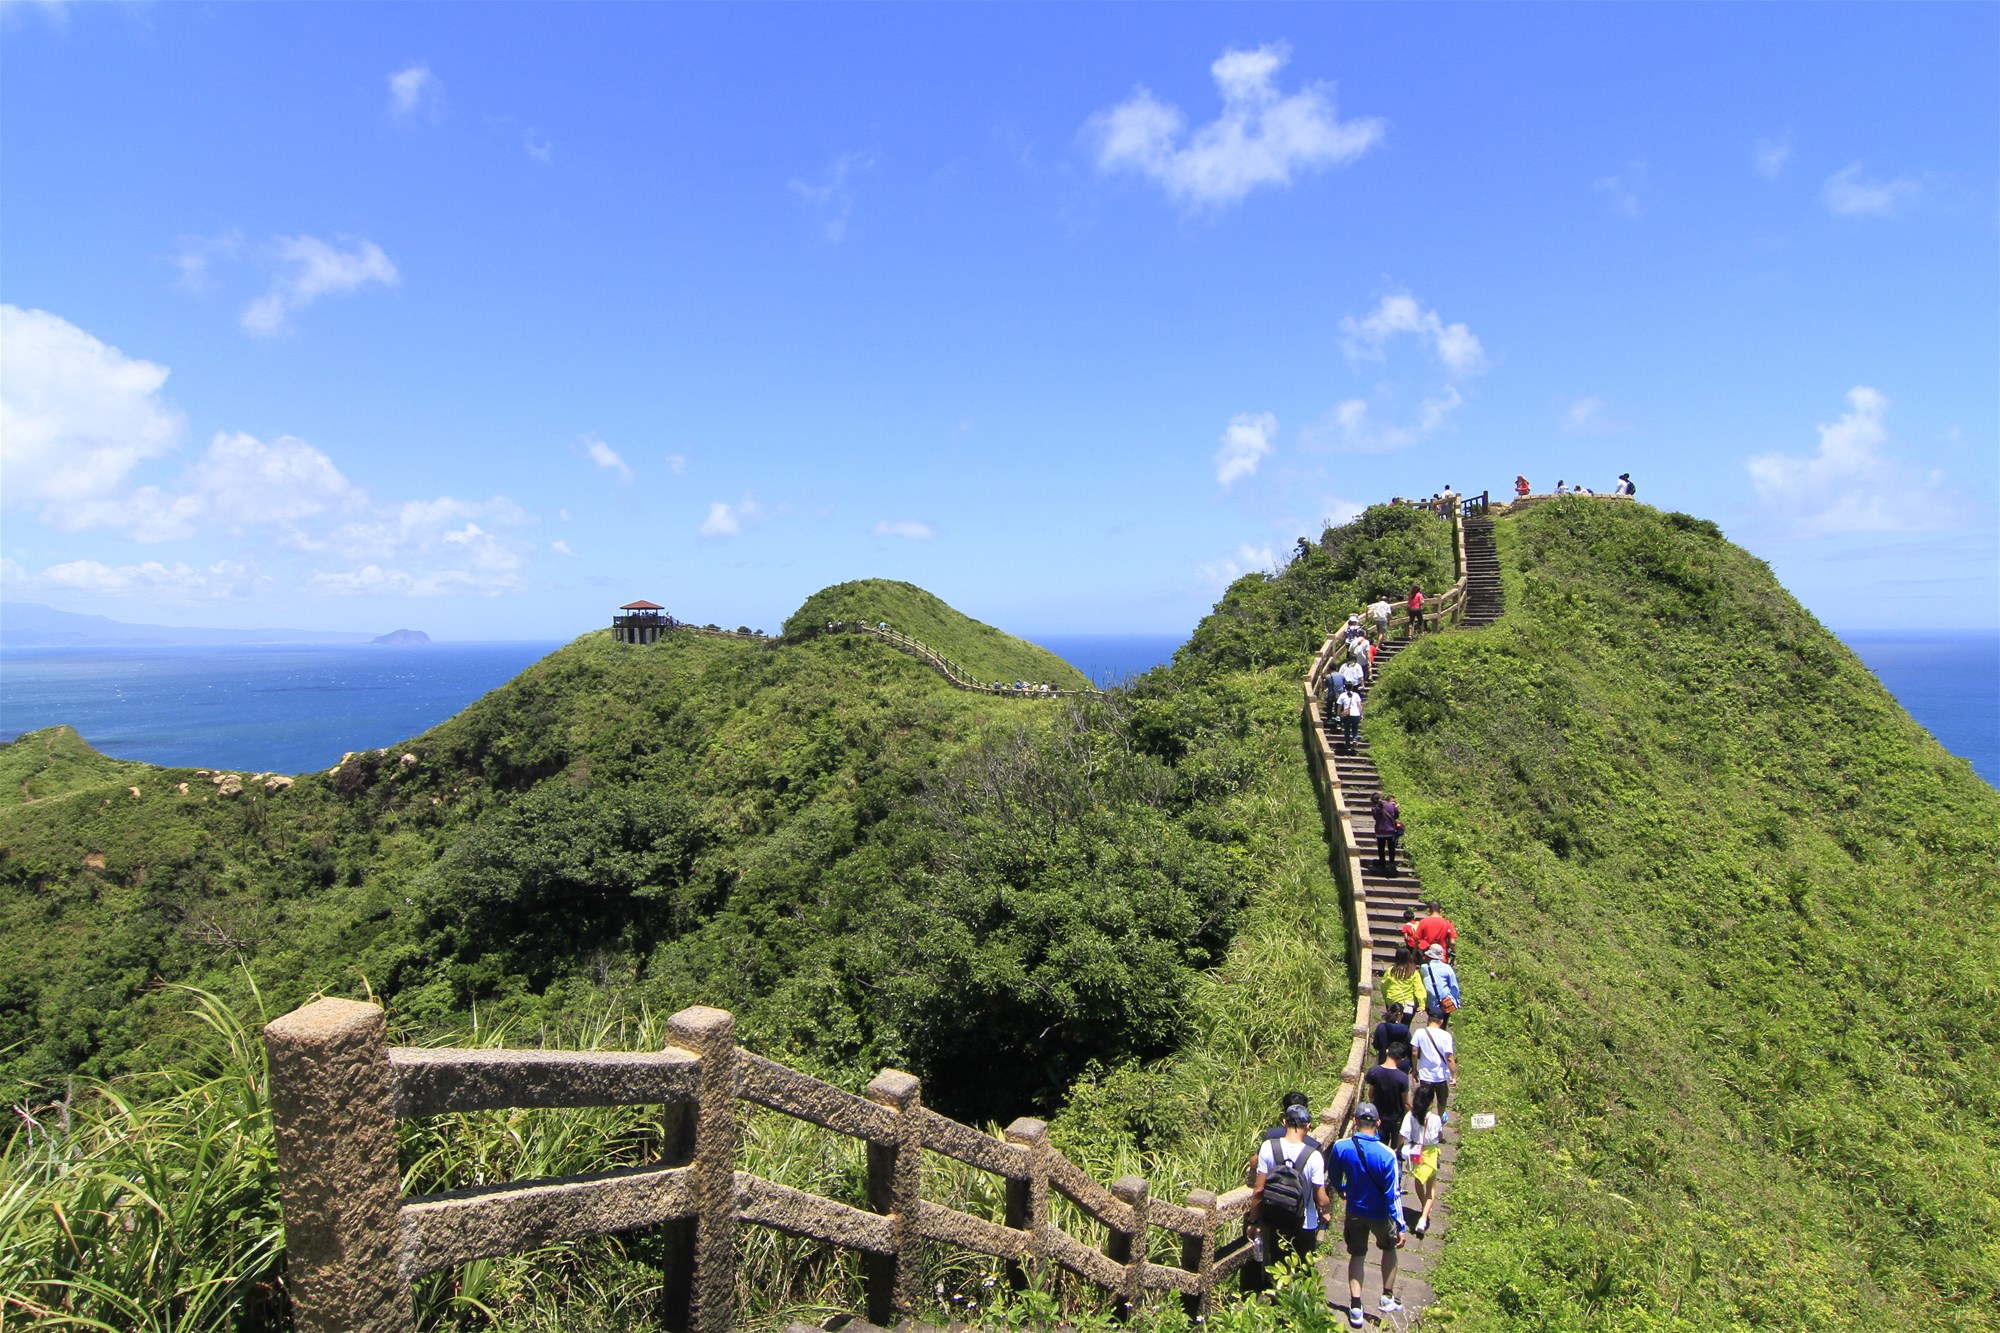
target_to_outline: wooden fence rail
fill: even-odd
[[[1251,1253],[1241,1239],[1222,1239],[1245,1216],[1250,1190],[1194,1191],[1183,1205],[1151,1197],[1148,1181],[1133,1175],[1104,1186],[1050,1145],[1045,1123],[1023,1117],[996,1138],[924,1108],[915,1076],[886,1069],[857,1096],[736,1046],[730,1013],[698,1006],[672,1016],[667,1050],[631,1053],[390,1047],[385,1014],[375,1005],[328,997],[279,1018],[265,1028],[294,1320],[307,1333],[406,1333],[415,1327],[411,1283],[427,1273],[479,1259],[600,1235],[658,1228],[665,1236],[662,1322],[671,1330],[724,1331],[733,1324],[738,1228],[755,1224],[859,1252],[869,1319],[885,1325],[921,1309],[925,1248],[938,1243],[1000,1259],[1017,1285],[1061,1269],[1106,1290],[1124,1311],[1154,1292],[1178,1293],[1194,1315],[1211,1310],[1218,1283],[1247,1265]],[[486,1109],[660,1105],[669,1130],[661,1161],[650,1166],[405,1197],[400,1190],[397,1120]],[[866,1208],[790,1188],[737,1168],[737,1101],[746,1101],[863,1141],[867,1158]],[[999,1176],[1006,1182],[1005,1220],[998,1223],[922,1197],[922,1159],[929,1151]],[[1060,1195],[1109,1232],[1102,1251],[1066,1234],[1051,1217],[1051,1195]],[[1180,1265],[1161,1265],[1148,1258],[1155,1229],[1180,1239]]]

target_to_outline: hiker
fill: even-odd
[[[1393,1003],[1387,1006],[1385,1018],[1376,1024],[1371,1037],[1371,1049],[1378,1059],[1396,1044],[1409,1045],[1411,1031],[1407,1019],[1413,1011],[1407,1010],[1400,1004]],[[1397,1067],[1407,1069],[1407,1062],[1403,1061]]]
[[[1617,484],[1613,491],[1614,495],[1630,498],[1636,498],[1636,489],[1630,478],[1629,473],[1621,473]]]
[[[1366,666],[1351,657],[1340,668],[1338,673],[1345,682],[1345,690],[1357,693],[1366,676]]]
[[[1517,498],[1526,498],[1531,492],[1530,484],[1525,476],[1517,474],[1515,485]]]
[[[1331,1184],[1345,1201],[1343,1237],[1348,1254],[1349,1327],[1363,1329],[1362,1279],[1368,1243],[1372,1236],[1381,1254],[1382,1292],[1379,1310],[1384,1315],[1400,1312],[1403,1304],[1394,1297],[1398,1249],[1405,1243],[1405,1229],[1401,1211],[1400,1166],[1396,1155],[1379,1141],[1380,1114],[1375,1106],[1363,1101],[1354,1110],[1354,1135],[1337,1142],[1328,1157],[1326,1170]]]
[[[1377,866],[1380,874],[1394,875],[1399,841],[1404,831],[1398,803],[1391,797],[1378,792],[1373,800],[1371,810],[1377,854]]]
[[[1394,606],[1383,596],[1379,597],[1367,606],[1366,610],[1374,625],[1374,637],[1377,642],[1386,641]]]
[[[1400,1146],[1400,1131],[1403,1118],[1409,1108],[1412,1091],[1411,1081],[1404,1068],[1410,1060],[1411,1047],[1403,1042],[1397,1042],[1383,1051],[1376,1065],[1368,1070],[1363,1079],[1366,1099],[1375,1106],[1382,1118],[1382,1134],[1385,1143],[1393,1150]]]
[[[1432,1210],[1438,1194],[1437,1179],[1441,1156],[1443,1120],[1439,1112],[1428,1109],[1420,1116],[1414,1109],[1405,1116],[1401,1130],[1400,1154],[1412,1182],[1420,1213],[1410,1231],[1420,1239],[1428,1233]]]
[[[1261,1262],[1275,1265],[1286,1248],[1306,1260],[1316,1246],[1322,1210],[1330,1210],[1331,1201],[1327,1189],[1327,1166],[1323,1153],[1306,1136],[1312,1113],[1302,1104],[1286,1107],[1283,1137],[1264,1140],[1259,1150],[1246,1231],[1256,1239]]]
[[[1426,951],[1426,960],[1420,969],[1426,990],[1425,1008],[1431,1024],[1448,1028],[1453,1013],[1464,1005],[1458,976],[1454,968],[1444,960],[1445,950],[1441,944],[1431,944]]]
[[[1289,1091],[1281,1099],[1281,1112],[1279,1122],[1265,1131],[1261,1142],[1283,1138],[1286,1132],[1285,1116],[1294,1107],[1302,1108],[1310,1113],[1310,1101],[1305,1093],[1298,1091]],[[1307,1134],[1304,1141],[1316,1151],[1321,1151],[1321,1146],[1311,1134]],[[1251,1164],[1254,1169],[1254,1160]]]
[[[1554,493],[1559,497],[1568,495],[1569,491],[1564,481],[1559,479]]]
[[[1349,660],[1358,663],[1362,669],[1362,679],[1367,679],[1369,675],[1368,669],[1372,661],[1371,646],[1365,636],[1358,634],[1347,644]],[[1360,629],[1357,622],[1356,629]]]
[[[1412,1045],[1417,1068],[1417,1085],[1411,1101],[1412,1110],[1421,1119],[1435,1108],[1442,1123],[1448,1123],[1449,1094],[1458,1077],[1453,1034],[1440,1024],[1434,1023],[1414,1031]]]
[[[1413,638],[1424,631],[1424,610],[1425,597],[1419,585],[1413,582],[1407,599],[1408,613],[1408,623],[1406,629],[1406,638]]]
[[[1452,922],[1443,915],[1440,904],[1434,899],[1422,904],[1426,915],[1417,922],[1412,943],[1414,950],[1421,958],[1432,945],[1443,945],[1445,961],[1455,963],[1455,956],[1457,932]]]
[[[1394,956],[1392,964],[1383,977],[1382,996],[1386,1003],[1400,1008],[1411,1019],[1424,1004],[1427,992],[1418,968],[1416,951],[1409,947],[1399,947]]]
[[[1358,689],[1351,689],[1340,696],[1337,706],[1343,729],[1343,745],[1350,755],[1357,753],[1359,730],[1363,712],[1362,696]]]
[[[1401,922],[1399,928],[1403,940],[1403,944],[1409,951],[1413,959],[1422,952],[1422,946],[1416,935],[1417,920],[1415,907],[1406,906],[1403,910]]]

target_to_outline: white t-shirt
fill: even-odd
[[[1378,600],[1367,608],[1371,616],[1378,621],[1388,620],[1392,613],[1392,605],[1386,600]]]
[[[1356,637],[1350,645],[1350,654],[1353,660],[1358,663],[1364,663],[1369,660],[1370,648],[1366,638]]]
[[[1310,1160],[1298,1168],[1307,1185],[1304,1219],[1304,1230],[1316,1230],[1319,1225],[1316,1197],[1317,1189],[1326,1185],[1327,1177],[1323,1152],[1310,1152]],[[1292,1144],[1282,1139],[1266,1139],[1259,1149],[1256,1170],[1265,1175],[1275,1174],[1278,1163],[1277,1151],[1283,1149],[1285,1162],[1297,1164],[1299,1155],[1308,1151],[1305,1144]]]
[[[1445,1059],[1454,1053],[1454,1043],[1451,1032],[1434,1023],[1420,1028],[1413,1034],[1411,1045],[1418,1058],[1418,1082],[1441,1083],[1449,1081],[1450,1073]]]
[[[1340,715],[1358,717],[1363,716],[1362,698],[1358,690],[1351,690],[1340,696],[1337,702],[1337,708]]]
[[[1339,674],[1347,683],[1350,688],[1360,684],[1364,675],[1364,671],[1359,661],[1351,660],[1341,667]]]
[[[1400,1151],[1403,1162],[1408,1165],[1414,1148],[1420,1144],[1427,1154],[1433,1152],[1441,1139],[1443,1126],[1440,1114],[1434,1109],[1427,1113],[1420,1131],[1413,1111],[1405,1111],[1401,1127],[1402,1147]]]

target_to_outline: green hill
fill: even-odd
[[[1712,524],[1638,506],[1546,504],[1496,524],[1509,609],[1494,628],[1425,641],[1386,672],[1366,727],[1387,786],[1401,797],[1414,856],[1463,933],[1469,1005],[1454,1025],[1467,1078],[1462,1105],[1498,1113],[1496,1131],[1466,1134],[1455,1187],[1453,1238],[1435,1278],[1456,1329],[2000,1328],[2000,796],[1918,727],[1848,651]]]
[[[133,782],[153,776],[157,771],[149,765],[114,760],[96,751],[71,727],[58,725],[19,737],[12,743],[0,747],[0,803],[27,804],[86,788]]]
[[[891,580],[869,579],[833,585],[814,594],[785,622],[784,633],[789,636],[808,634],[833,622],[884,624],[909,636],[967,669],[973,679],[984,682],[1022,680],[1071,688],[1089,687],[1090,681],[1074,667],[1047,650],[963,615],[935,596],[911,584]]]

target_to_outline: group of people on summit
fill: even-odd
[[[1395,1294],[1399,1253],[1409,1235],[1426,1236],[1440,1189],[1438,1175],[1451,1092],[1460,1075],[1450,1021],[1464,1001],[1453,958],[1458,932],[1434,901],[1420,915],[1406,910],[1402,931],[1404,942],[1379,987],[1388,1008],[1369,1038],[1375,1063],[1364,1076],[1349,1135],[1325,1146],[1312,1136],[1313,1119],[1307,1095],[1292,1091],[1283,1097],[1281,1123],[1265,1132],[1252,1168],[1253,1197],[1246,1229],[1264,1265],[1274,1264],[1287,1253],[1309,1258],[1340,1200],[1341,1236],[1349,1259],[1347,1317],[1351,1328],[1364,1327],[1363,1280],[1370,1241],[1380,1254],[1382,1286],[1378,1312],[1387,1317],[1404,1309]],[[1406,1177],[1414,1195],[1415,1222],[1408,1221],[1402,1197]]]

